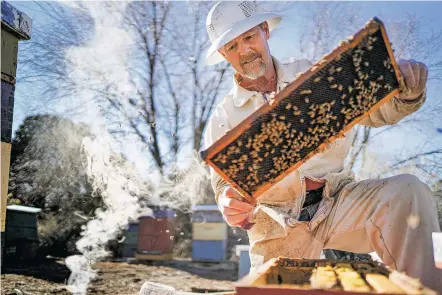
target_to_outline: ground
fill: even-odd
[[[175,287],[179,291],[190,291],[203,293],[207,291],[224,291],[233,290],[233,283],[237,277],[237,270],[234,263],[213,264],[205,263],[195,263],[188,260],[176,260],[165,262],[156,262],[149,265],[137,261],[123,262],[99,262],[92,267],[98,272],[97,278],[89,285],[88,294],[128,294],[133,295],[138,294],[140,288],[146,280],[169,285]],[[7,266],[1,276],[1,295],[16,295],[71,294],[65,288],[69,275],[69,271],[64,264],[63,260],[48,259],[41,263],[33,266],[25,265]]]

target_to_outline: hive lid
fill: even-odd
[[[18,205],[9,205],[8,207],[7,205],[7,210],[19,211],[21,212],[34,213],[38,213],[42,211],[42,209],[33,207]]]
[[[219,210],[217,205],[194,205],[192,208],[192,210],[193,212],[198,211],[217,211]]]

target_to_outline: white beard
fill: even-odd
[[[255,72],[246,72],[243,75],[249,79],[254,80],[264,75],[264,74],[266,70],[266,64],[262,62],[261,63],[259,71]]]

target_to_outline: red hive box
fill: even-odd
[[[172,259],[174,243],[174,233],[173,210],[156,210],[153,217],[141,217],[139,220],[139,229],[137,253],[135,255],[136,258],[142,260],[163,260]]]

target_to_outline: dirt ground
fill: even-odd
[[[175,287],[177,291],[200,292],[208,292],[233,290],[233,283],[237,277],[237,269],[234,263],[211,264],[207,263],[196,263],[189,260],[176,260],[164,262],[155,262],[149,265],[135,261],[123,262],[99,262],[92,267],[97,271],[97,278],[89,285],[88,294],[128,294],[133,295],[138,294],[140,288],[146,280],[169,285]],[[33,266],[25,265],[6,266],[1,276],[1,295],[17,295],[72,294],[65,289],[70,272],[66,267],[63,260],[48,259],[41,263]]]

